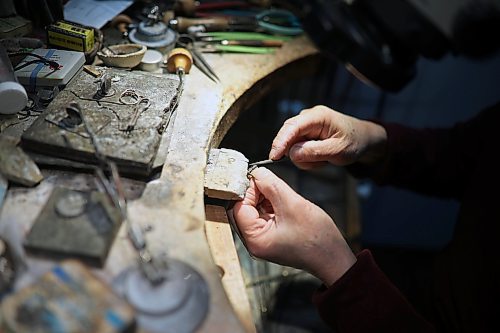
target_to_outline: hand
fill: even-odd
[[[341,166],[359,162],[370,164],[379,160],[385,153],[385,144],[387,140],[387,135],[384,128],[377,124],[348,116],[324,106],[316,106],[311,109],[304,110],[298,115],[287,120],[279,131],[272,144],[272,148],[269,155],[270,159],[276,160],[286,155],[299,167],[303,169],[308,169],[319,166],[327,162]]]
[[[280,264],[306,270],[320,279],[329,287],[352,266],[356,260],[352,252],[331,218],[320,208],[296,193],[283,181],[266,168],[257,168],[252,173],[251,183],[246,193],[244,200],[236,203],[233,210],[233,216],[244,239],[249,252],[258,257]]]

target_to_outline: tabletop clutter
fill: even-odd
[[[223,84],[224,79],[210,63],[207,53],[270,55],[286,42],[303,33],[297,18],[288,10],[273,7],[269,1],[178,1],[165,2],[119,1],[128,5],[102,25],[82,16],[82,23],[62,18],[41,27],[16,13],[0,19],[0,179],[0,332],[129,332],[139,328],[149,332],[193,332],[203,321],[208,310],[208,287],[194,267],[155,252],[148,246],[143,230],[127,217],[127,195],[124,190],[123,177],[142,181],[154,178],[157,154],[163,136],[172,124],[192,66],[200,70],[213,85]],[[8,223],[1,218],[2,206],[11,189],[38,186],[45,176],[39,169],[71,170],[94,175],[95,189],[78,189],[55,186],[30,228],[17,237],[10,237]],[[117,276],[104,280],[92,271],[104,267],[111,246],[122,223],[126,225],[126,234],[136,252],[137,260]],[[42,270],[31,269],[39,260],[52,263]],[[75,5],[76,0],[71,0],[65,6]],[[93,1],[99,3],[115,1]]]

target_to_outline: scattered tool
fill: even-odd
[[[148,15],[147,20],[139,23],[137,27],[132,28],[128,34],[129,39],[134,43],[144,45],[149,48],[153,48],[161,50],[165,50],[171,47],[175,43],[176,33],[171,29],[162,20],[162,15],[158,6],[154,6]]]
[[[112,96],[115,92],[115,91],[112,87],[112,81],[111,76],[106,73],[104,73],[101,77],[98,82],[99,83],[99,87],[96,93],[95,97],[98,99],[103,97],[107,97]]]
[[[225,31],[224,31],[217,31],[213,32],[198,32],[193,34],[197,41],[203,41],[210,42],[214,41],[231,40],[245,40],[268,41],[278,41],[285,42],[290,40],[293,38],[290,36],[286,36],[272,35],[264,33],[252,32]]]
[[[126,132],[130,132],[134,130],[136,124],[139,117],[143,111],[147,110],[150,106],[151,104],[149,99],[144,97],[141,97],[140,99],[135,105],[134,111],[131,118],[125,128],[123,128],[119,129]]]
[[[216,41],[214,42],[223,45],[245,46],[267,47],[280,47],[283,45],[283,41],[277,40],[222,40],[220,41]]]
[[[194,65],[200,69],[206,76],[216,83],[220,81],[214,70],[212,68],[204,58],[200,52],[196,49],[195,44],[195,38],[188,34],[181,34],[178,38],[177,44],[189,50],[191,53],[194,60]]]
[[[175,48],[169,53],[167,63],[167,70],[171,73],[176,73],[181,80],[183,78],[184,74],[188,74],[191,68],[193,61],[192,55],[187,49],[183,48]]]
[[[128,35],[128,27],[133,23],[132,19],[128,16],[124,14],[120,14],[116,16],[110,21],[110,25],[115,28],[121,33],[124,38],[129,36]]]
[[[263,11],[254,16],[249,17],[233,16],[215,16],[207,18],[195,18],[177,17],[169,21],[169,26],[173,29],[179,32],[189,32],[193,30],[200,31],[218,31],[225,30],[244,31],[265,32],[275,34],[291,36],[295,36],[303,33],[303,30],[297,17],[290,12],[285,10],[272,9]]]
[[[250,46],[242,45],[234,45],[212,44],[206,44],[198,49],[204,53],[234,53],[257,54],[271,54],[275,52],[275,47]]]
[[[265,54],[274,52],[274,48],[279,47],[292,38],[289,36],[281,36],[252,32],[245,32],[230,31],[226,32],[214,32],[196,33],[194,34],[196,41],[197,49],[202,52],[223,52],[242,53]]]
[[[280,162],[286,161],[290,160],[288,156],[283,156],[283,157],[277,160],[268,159],[259,161],[257,162],[249,163],[249,168],[248,172],[250,172],[256,168],[260,166],[263,166]]]
[[[170,104],[170,108],[173,112],[176,108],[178,104],[183,91],[184,83],[184,75],[189,73],[193,62],[193,59],[191,54],[187,49],[183,48],[175,48],[168,54],[167,64],[167,68],[168,72],[177,74],[179,78],[179,83],[177,87],[177,91]]]

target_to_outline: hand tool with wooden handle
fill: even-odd
[[[187,32],[189,27],[196,26],[203,26],[206,31],[223,31],[229,29],[231,24],[230,20],[224,17],[197,18],[177,17],[169,21],[169,26],[173,29],[179,32]]]

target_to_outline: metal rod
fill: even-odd
[[[269,159],[256,162],[251,163],[250,162],[249,167],[255,167],[262,166],[275,163],[289,160],[290,159],[286,156],[285,156],[280,159],[276,160]]]

